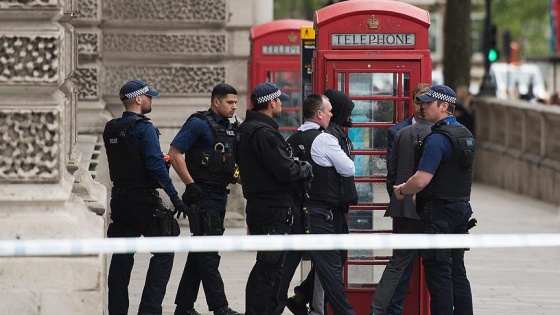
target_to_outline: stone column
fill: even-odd
[[[70,79],[77,62],[75,31],[69,22],[76,8],[73,0],[0,0],[0,134],[0,206],[0,238],[5,240],[14,239],[35,239],[103,237],[103,218],[89,208],[102,212],[106,206],[105,192],[79,164],[81,156],[75,149],[76,135],[76,89]],[[1,258],[0,305],[4,314],[103,314],[104,263],[103,254],[77,257],[23,257]]]

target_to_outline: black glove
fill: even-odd
[[[197,204],[200,198],[200,196],[202,192],[199,186],[194,183],[193,183],[186,185],[185,191],[182,196],[182,201],[186,204],[188,205]]]
[[[173,204],[174,208],[173,215],[177,214],[177,218],[179,218],[182,213],[184,218],[187,216],[190,209],[179,199],[178,194],[176,194],[170,197],[171,201]]]

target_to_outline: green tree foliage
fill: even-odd
[[[549,41],[551,36],[550,23],[550,13],[549,0],[533,0],[529,1],[523,0],[491,0],[491,10],[493,23],[497,25],[499,35],[506,29],[510,29],[512,40],[518,42],[520,47],[520,57],[537,56],[545,56],[550,54],[549,47]],[[501,42],[501,34],[498,39]]]
[[[313,20],[314,12],[319,9],[330,4],[336,3],[345,0],[274,0],[274,19],[298,18],[300,19]]]

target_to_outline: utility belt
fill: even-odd
[[[210,185],[203,183],[198,182],[196,183],[202,191],[217,194],[229,194],[230,192],[230,190],[225,187],[221,186]]]
[[[432,210],[434,207],[454,202],[452,201],[441,199],[417,199],[417,204],[421,205],[421,209],[419,210],[424,210],[424,211],[428,210]]]
[[[134,188],[112,187],[112,195],[116,195],[121,196],[134,198],[141,201],[146,202],[153,202],[159,199],[159,192],[155,189],[138,188]]]

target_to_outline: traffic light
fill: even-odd
[[[491,24],[489,29],[488,32],[488,39],[487,37],[488,49],[487,58],[489,62],[493,62],[497,60],[499,56],[499,53],[497,49],[497,28],[495,24]]]

